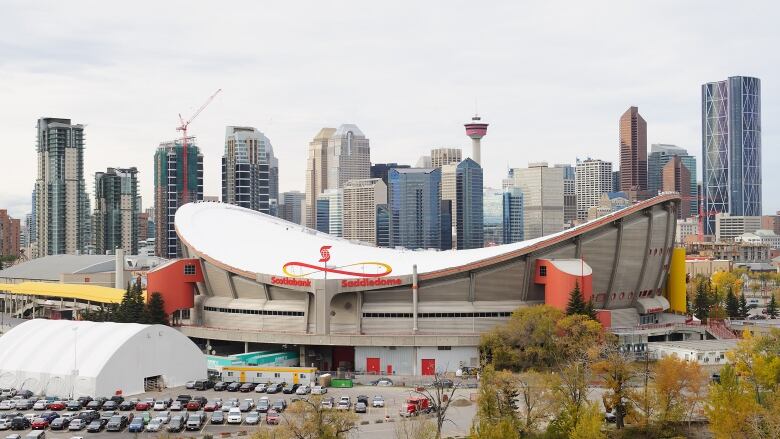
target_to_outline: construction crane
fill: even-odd
[[[182,132],[182,154],[183,158],[181,175],[183,180],[182,184],[183,188],[182,195],[182,199],[179,205],[189,202],[188,183],[188,136],[187,131],[190,124],[213,100],[222,90],[220,89],[213,93],[197,111],[185,122],[180,112],[179,114],[180,124],[175,130]]]

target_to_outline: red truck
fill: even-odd
[[[431,405],[429,399],[424,397],[410,397],[403,403],[401,408],[399,412],[400,416],[405,417],[417,416],[421,413],[429,413],[431,409]]]

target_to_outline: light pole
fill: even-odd
[[[71,399],[75,399],[75,382],[78,375],[77,360],[77,332],[78,328],[74,326],[70,329],[73,331],[74,339],[74,354],[72,375],[71,384]]]

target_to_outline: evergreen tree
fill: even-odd
[[[133,292],[130,284],[128,281],[127,285],[126,290],[120,303],[116,309],[113,318],[113,322],[125,323],[130,321],[129,318],[131,311],[131,305],[133,301]]]
[[[693,306],[694,316],[703,322],[704,322],[709,314],[710,303],[706,289],[706,285],[704,282],[700,282],[698,286]]]
[[[728,317],[734,319],[739,318],[740,314],[740,305],[739,301],[734,293],[733,289],[729,286],[726,298],[726,313]]]
[[[575,283],[575,287],[570,293],[570,297],[567,305],[566,312],[567,315],[574,315],[576,314],[587,315],[586,305],[579,287],[578,283]]]
[[[167,325],[169,324],[168,317],[164,309],[164,300],[160,293],[156,292],[151,294],[149,301],[146,306],[144,313],[145,317],[144,319],[146,324],[158,324]]]
[[[589,301],[587,303],[585,308],[585,312],[584,314],[594,320],[597,320],[597,316],[596,311],[593,304],[593,298],[591,297]]]
[[[775,295],[773,293],[767,306],[766,311],[767,314],[770,318],[775,319],[778,315],[778,308]]]
[[[743,291],[739,299],[739,317],[745,319],[743,318],[747,318],[749,311],[744,293]]]

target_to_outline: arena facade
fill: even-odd
[[[177,210],[175,224],[185,257],[156,268],[148,274],[148,291],[163,293],[169,311],[179,316],[183,333],[198,339],[279,345],[298,346],[305,359],[300,362],[327,370],[341,368],[380,374],[426,374],[478,363],[479,335],[505,320],[519,307],[546,303],[562,308],[575,284],[580,285],[586,298],[592,298],[603,325],[632,327],[642,323],[654,323],[670,305],[664,294],[674,243],[675,224],[680,202],[678,193],[664,194],[560,233],[513,244],[462,251],[415,251],[374,247],[324,234],[262,213],[226,204],[205,202],[186,204]]]

